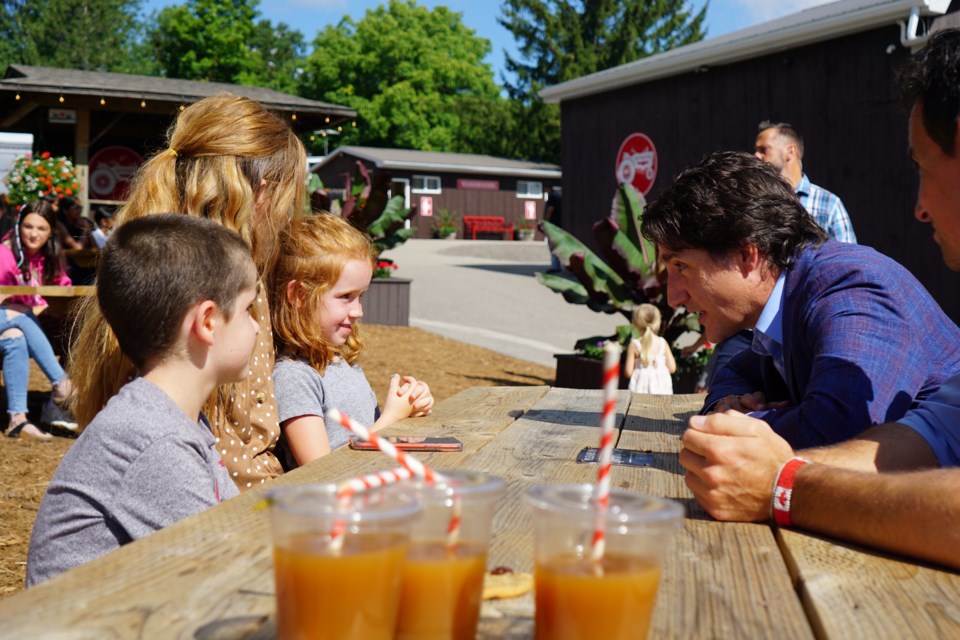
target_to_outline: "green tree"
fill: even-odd
[[[537,94],[543,88],[700,40],[704,37],[703,26],[707,5],[695,14],[688,9],[686,0],[504,0],[499,22],[515,36],[520,54],[516,59],[508,54],[505,66],[511,80],[506,85],[509,95],[517,101],[515,117],[527,135],[518,139],[526,148],[521,155],[555,161],[559,161],[559,109],[554,105],[544,105]]]
[[[147,40],[157,62],[159,72],[168,77],[262,86],[292,93],[296,91],[299,71],[303,63],[305,45],[303,34],[283,23],[274,24],[267,20],[256,21],[259,16],[259,0],[188,0],[183,4],[164,8],[155,17],[155,26],[147,33]]]
[[[347,128],[339,143],[463,152],[488,152],[487,147],[495,143],[491,128],[483,128],[481,118],[502,117],[505,107],[490,66],[482,60],[490,51],[490,43],[462,24],[460,14],[441,6],[432,10],[419,6],[412,0],[391,0],[389,5],[370,10],[357,22],[346,16],[337,25],[325,28],[316,36],[313,52],[306,62],[300,95],[351,106],[359,112],[358,128]]]
[[[241,75],[255,73],[255,57],[248,47],[255,31],[254,20],[257,16],[257,0],[188,0],[182,5],[163,8],[156,17],[156,28],[149,32],[150,42],[163,75],[176,78],[225,82],[232,82]]]
[[[131,60],[130,51],[135,47],[140,25],[137,17],[141,0],[3,0],[0,16],[0,64],[3,68],[12,63],[101,71],[128,71]]]
[[[302,71],[306,47],[303,34],[282,22],[275,25],[267,20],[262,20],[256,24],[250,44],[250,49],[253,59],[248,69],[237,76],[236,81],[242,84],[267,87],[290,93],[296,93],[298,88],[298,77]]]

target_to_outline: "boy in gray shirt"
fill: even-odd
[[[180,214],[158,214],[138,218],[118,227],[103,249],[98,268],[97,301],[122,350],[138,369],[140,376],[125,385],[104,407],[65,455],[47,489],[36,518],[28,554],[27,583],[29,587],[238,494],[215,448],[215,440],[200,409],[218,386],[242,380],[249,372],[248,362],[260,329],[250,310],[258,293],[256,272],[248,247],[237,233],[208,220]]]

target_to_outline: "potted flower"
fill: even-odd
[[[536,221],[534,220],[530,220],[524,217],[517,221],[515,227],[514,236],[516,240],[527,241],[531,241],[535,239]]]
[[[704,369],[710,357],[714,350],[714,346],[709,342],[705,342],[690,354],[684,356],[684,349],[671,345],[677,366],[676,371],[673,375],[674,393],[694,393]]]
[[[42,152],[38,159],[29,154],[16,158],[4,181],[8,189],[7,198],[10,205],[17,206],[38,199],[48,194],[55,196],[76,196],[80,188],[74,164],[65,157],[54,157],[48,152]]]
[[[436,238],[445,239],[452,239],[456,238],[457,228],[457,220],[455,212],[442,207],[437,210],[433,224],[433,230]]]
[[[605,355],[604,345],[609,340],[621,340],[620,331],[615,336],[594,336],[578,340],[575,345],[575,354],[555,354],[553,358],[557,359],[555,385],[559,387],[588,389],[593,388],[601,388],[603,379],[603,362]],[[621,362],[619,388],[627,389],[629,380],[622,374],[626,356],[625,349],[621,354]],[[627,341],[631,336],[626,336]]]
[[[374,266],[372,277],[375,279],[380,278],[389,278],[392,276],[392,272],[398,268],[394,261],[386,258],[378,258]]]

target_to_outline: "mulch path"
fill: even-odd
[[[532,386],[553,384],[554,369],[508,357],[492,351],[440,337],[416,328],[372,325],[363,327],[365,347],[361,365],[381,401],[391,373],[411,375],[428,383],[436,400],[440,401],[472,386]],[[74,440],[69,437],[58,437],[47,443],[0,437],[0,467],[5,471],[0,504],[0,600],[23,589],[26,555],[34,519],[49,479]],[[30,406],[36,413],[51,389],[32,362]]]

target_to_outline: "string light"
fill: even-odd
[[[180,104],[179,107],[179,111],[184,111],[185,107],[183,104]]]
[[[327,135],[326,131],[322,131],[324,132],[321,132],[321,136],[325,138]]]
[[[356,121],[353,121],[352,123],[352,127],[356,127],[357,126]]]
[[[338,126],[337,129],[338,132],[342,132],[342,126]]]
[[[21,100],[21,96],[19,92],[17,92],[15,96],[15,100],[19,101]]]
[[[294,112],[291,117],[292,120],[295,121],[297,120],[297,116]]]
[[[61,104],[65,102],[65,99],[63,95],[60,95],[59,98],[59,103],[61,103]]]
[[[106,100],[105,99],[101,97],[99,103],[102,107],[103,106],[106,104]]]
[[[308,140],[312,142],[315,141],[315,137],[314,135],[310,135]]]
[[[330,122],[330,118],[329,116],[325,118],[325,122],[328,123]]]
[[[146,107],[146,103],[145,100],[141,100],[140,105],[141,108],[145,108]]]

